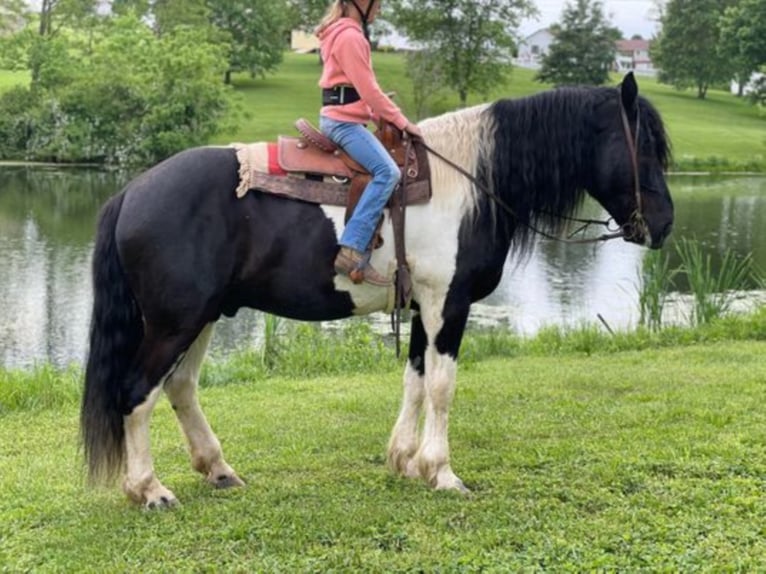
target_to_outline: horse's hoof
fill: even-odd
[[[455,481],[450,484],[443,485],[439,484],[434,488],[437,490],[447,490],[456,492],[462,495],[470,495],[471,493],[470,489],[468,489],[460,479],[456,479]]]
[[[221,475],[213,477],[209,481],[215,488],[220,489],[226,489],[236,487],[242,487],[246,485],[235,473],[230,475]]]
[[[438,475],[434,484],[433,485],[436,490],[445,490],[454,491],[464,495],[470,494],[471,492],[464,484],[460,478],[450,471]]]
[[[171,497],[166,496],[162,496],[157,499],[147,500],[144,506],[146,510],[162,510],[172,508],[180,505],[178,499],[173,496]]]

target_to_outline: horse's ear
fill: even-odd
[[[621,85],[621,98],[623,107],[627,111],[633,111],[637,104],[638,86],[632,71],[626,74]]]

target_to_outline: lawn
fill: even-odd
[[[461,371],[451,419],[452,464],[474,493],[468,497],[429,490],[422,483],[394,477],[384,467],[385,444],[399,404],[400,375],[392,369],[374,375],[351,371],[341,376],[260,380],[203,388],[202,403],[224,446],[227,458],[249,484],[244,490],[212,491],[189,468],[182,439],[166,400],[154,413],[152,441],[158,474],[179,497],[183,506],[168,512],[145,512],[129,504],[117,489],[87,490],[82,484],[82,470],[77,451],[77,404],[68,400],[57,408],[31,408],[0,414],[0,570],[46,572],[167,571],[318,572],[663,570],[756,571],[766,569],[766,507],[763,503],[763,478],[766,471],[765,342],[753,340],[593,354],[571,352],[469,361]]]

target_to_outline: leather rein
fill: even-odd
[[[573,236],[585,230],[592,225],[601,225],[609,230],[613,221],[611,217],[607,220],[586,219],[557,215],[561,219],[583,224],[565,238],[557,237],[539,229],[529,223],[521,222],[535,233],[548,239],[564,243],[577,244],[595,243],[618,238],[625,237],[624,229],[604,233],[594,238],[572,239]],[[637,114],[635,138],[631,137],[630,124],[624,107],[620,101],[620,109],[621,119],[633,173],[633,184],[636,201],[636,208],[629,220],[636,225],[643,225],[641,193],[637,150],[640,127],[640,119]],[[521,221],[514,211],[503,199],[498,196],[466,170],[429,146],[424,141],[420,140],[420,144],[430,153],[451,167],[471,182],[477,188],[517,221]]]

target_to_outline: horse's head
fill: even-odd
[[[655,248],[660,248],[672,229],[674,213],[673,205],[665,179],[665,173],[669,159],[669,145],[659,114],[648,101],[638,96],[638,87],[632,73],[628,73],[613,96],[598,103],[595,111],[596,137],[593,150],[595,163],[594,178],[589,187],[590,193],[610,214],[621,228],[625,240]]]

